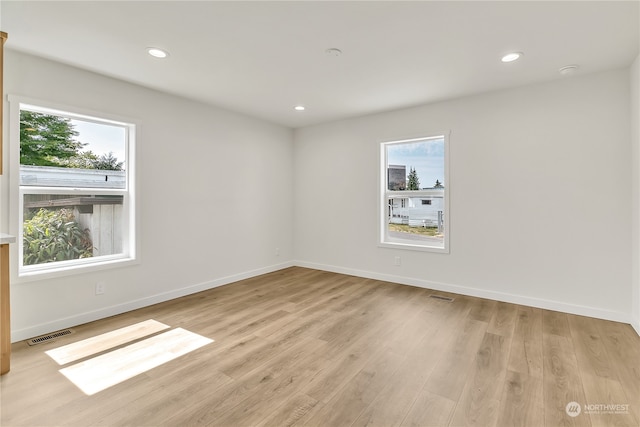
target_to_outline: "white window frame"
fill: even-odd
[[[379,192],[378,223],[378,247],[402,249],[450,254],[450,235],[451,231],[450,212],[450,190],[449,165],[450,161],[449,148],[450,132],[434,132],[410,138],[388,140],[380,142],[379,171]],[[419,142],[431,139],[444,139],[444,211],[443,215],[445,227],[443,242],[444,247],[434,246],[419,241],[392,237],[388,232],[388,201],[391,196],[402,196],[414,198],[428,197],[428,191],[416,190],[400,190],[392,191],[388,189],[388,178],[387,167],[388,163],[387,150],[388,145]]]
[[[12,257],[12,274],[16,283],[84,273],[118,267],[123,267],[139,263],[139,251],[138,246],[139,238],[138,215],[136,207],[136,141],[138,126],[136,120],[113,115],[19,96],[9,95],[10,187],[10,231],[17,236],[17,256]],[[102,124],[114,125],[125,128],[126,172],[125,189],[95,188],[52,187],[20,186],[20,149],[19,122],[21,109],[53,114],[65,117]],[[90,195],[123,195],[122,253],[74,260],[54,262],[23,266],[23,206],[25,194],[57,194]]]

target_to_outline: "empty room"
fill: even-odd
[[[640,1],[36,1],[0,0],[0,137],[0,426],[383,426],[640,426]]]

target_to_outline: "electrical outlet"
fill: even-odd
[[[401,264],[401,260],[400,256],[396,256],[394,260],[394,265],[396,266],[400,266]]]
[[[97,282],[95,286],[95,294],[97,295],[101,295],[105,293],[105,283],[103,282]]]
[[[276,248],[275,251],[275,256],[280,256],[280,248]]]

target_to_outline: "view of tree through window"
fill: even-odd
[[[87,137],[95,137],[95,132],[101,132],[95,127],[104,127],[105,125],[87,122],[75,121],[65,117],[26,110],[20,110],[20,164],[25,165],[108,170],[122,170],[124,163],[117,158],[112,151],[96,154],[89,146],[89,142],[83,142],[77,138],[81,133],[75,129],[79,126],[85,129],[94,128],[94,134]],[[124,130],[115,128],[115,132],[122,133],[120,152],[124,150]],[[118,147],[117,141],[110,141]]]
[[[438,136],[382,143],[383,172],[385,179],[382,195],[384,210],[382,216],[381,243],[446,250],[447,217],[446,180],[446,136]]]
[[[128,225],[127,202],[128,192],[127,149],[129,132],[132,128],[127,124],[92,118],[36,107],[20,106],[20,184],[22,255],[22,266],[31,266],[91,258],[120,256],[128,252],[126,246]]]

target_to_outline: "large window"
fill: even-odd
[[[89,267],[101,267],[135,259],[135,233],[133,185],[135,124],[100,117],[55,109],[18,101],[17,106],[19,117],[19,168],[17,204],[17,219],[20,245],[18,271],[20,277],[39,275],[54,272],[68,272]]]
[[[449,252],[448,238],[449,232],[448,185],[448,136],[443,134],[432,136],[381,143],[380,216],[380,245],[438,252]]]

